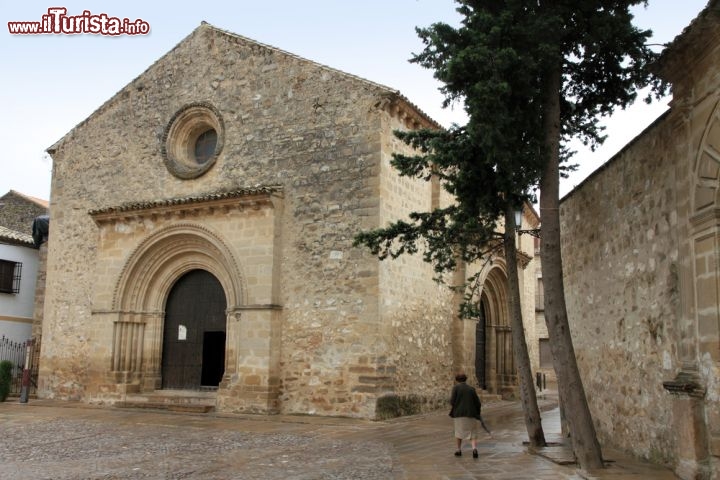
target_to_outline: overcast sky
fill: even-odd
[[[11,189],[49,200],[52,160],[44,151],[194,30],[204,20],[216,26],[398,90],[443,125],[465,121],[462,111],[441,109],[442,98],[431,72],[406,61],[423,48],[413,28],[439,21],[456,24],[458,19],[453,0],[295,0],[177,1],[169,2],[126,0],[71,0],[63,2],[5,2],[0,11],[2,30],[0,37],[0,90],[1,94],[0,141],[4,147],[0,161],[0,196]],[[105,36],[97,34],[71,35],[11,35],[6,22],[29,21],[40,22],[50,7],[65,6],[68,15],[82,15],[87,9],[91,14],[145,21],[151,29],[148,35]],[[584,167],[564,184],[563,193],[567,191],[639,133],[666,109],[667,100],[648,107],[643,105],[615,115],[607,121],[609,138],[604,147],[593,155],[583,153],[576,158]],[[677,36],[706,4],[706,0],[650,0],[647,8],[637,8],[637,25],[654,30],[653,43],[667,43]]]

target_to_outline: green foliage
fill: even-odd
[[[4,361],[0,362],[0,402],[4,402],[7,398],[9,394],[12,380],[12,371],[13,365],[11,361]]]
[[[568,160],[573,154],[561,143],[560,152],[549,152],[544,109],[547,103],[545,84],[554,72],[560,71],[563,81],[559,92],[561,141],[578,138],[593,148],[605,139],[598,119],[618,107],[625,107],[634,100],[638,87],[653,84],[658,95],[665,92],[664,84],[650,75],[648,65],[656,55],[644,45],[651,32],[639,30],[632,25],[629,7],[643,2],[639,0],[562,0],[531,2],[516,0],[457,0],[462,22],[457,29],[441,22],[417,30],[426,48],[410,60],[434,71],[434,76],[442,82],[446,105],[461,102],[470,118],[465,126],[454,125],[445,131],[422,130],[396,133],[398,137],[418,151],[417,155],[395,155],[392,163],[401,175],[429,181],[435,175],[457,203],[429,212],[413,212],[408,219],[358,235],[354,245],[367,245],[380,259],[421,252],[425,261],[432,263],[437,274],[454,269],[458,258],[469,262],[486,259],[498,251],[496,225],[508,205],[515,206],[534,199],[533,193],[547,161]],[[472,315],[472,305],[463,305],[463,314]],[[565,172],[573,166],[564,165]]]

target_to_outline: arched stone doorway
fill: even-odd
[[[99,228],[95,274],[97,287],[93,300],[92,322],[97,326],[96,379],[93,388],[104,398],[115,398],[128,393],[146,395],[160,389],[217,386],[215,397],[217,410],[244,412],[277,412],[279,408],[279,384],[282,306],[278,303],[279,293],[280,225],[275,212],[282,206],[282,196],[275,187],[259,187],[177,200],[117,206],[90,212]],[[196,370],[192,382],[168,380],[168,369],[163,367],[163,354],[171,342],[164,337],[166,333],[177,341],[181,334],[190,339],[189,319],[173,320],[172,309],[180,311],[189,307],[174,306],[186,276],[194,276],[197,270],[213,279],[212,296],[217,298],[212,321],[201,329],[194,348]],[[210,350],[219,353],[213,357],[204,354]],[[171,311],[170,319],[165,315],[168,307]],[[167,321],[176,323],[166,328]]]
[[[512,335],[507,306],[507,277],[503,269],[499,266],[495,266],[490,271],[484,281],[479,304],[479,316],[475,331],[475,369],[478,385],[489,392],[504,395],[510,394],[517,389],[517,377],[513,354]]]
[[[677,455],[683,467],[677,467],[676,472],[684,468],[688,471],[703,470],[708,461],[707,451],[717,460],[720,456],[720,408],[718,380],[720,376],[720,103],[715,97],[714,106],[705,126],[697,153],[695,157],[690,196],[690,208],[687,232],[688,240],[686,245],[681,245],[681,252],[688,252],[690,257],[679,274],[683,308],[683,314],[678,323],[680,332],[677,352],[682,368],[673,380],[664,382],[664,387],[675,394],[675,416],[676,428],[692,436],[692,440],[679,445]]]
[[[187,389],[191,390],[217,387],[221,381],[225,368],[226,334],[226,310],[227,304],[223,288],[215,276],[205,270],[197,269],[188,272],[178,279],[171,289],[166,302],[163,337],[161,377],[163,389]]]
[[[207,340],[208,348],[218,352],[220,344],[227,345],[226,339],[236,338],[228,328],[228,320],[244,303],[244,278],[230,250],[218,236],[203,226],[187,223],[163,229],[145,240],[131,255],[118,284],[116,302],[119,318],[114,325],[114,341],[111,368],[113,372],[122,372],[122,376],[114,375],[121,383],[137,383],[141,392],[163,388],[199,388],[204,385],[217,387],[222,377],[221,368],[225,376],[234,373],[237,363],[229,362],[233,349],[222,348],[222,355],[203,354],[203,345]],[[203,310],[212,309],[211,318],[203,318]],[[204,382],[202,366],[216,365],[205,372]],[[198,282],[207,284],[201,289]],[[199,288],[198,295],[191,292]],[[192,358],[179,358],[190,354]]]
[[[700,357],[715,359],[714,364],[705,365],[704,370],[713,369],[720,372],[720,202],[720,101],[715,106],[703,133],[702,141],[695,160],[694,179],[690,225],[691,245],[693,254],[695,301],[694,311],[689,314],[691,329],[684,337],[681,353],[691,360]],[[695,332],[700,333],[700,338],[696,338]],[[694,351],[699,347],[699,352]]]

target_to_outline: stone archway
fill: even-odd
[[[694,215],[720,205],[720,106],[719,102],[709,119],[704,131],[700,149],[695,160],[694,176],[695,184],[692,196],[692,211]]]
[[[512,331],[508,309],[507,286],[507,277],[501,267],[494,267],[488,274],[483,287],[483,293],[487,310],[486,314],[488,329],[489,356],[490,369],[495,375],[489,380],[493,386],[492,392],[503,394],[509,389],[514,389],[517,385],[517,375],[515,369],[515,360],[513,356]]]
[[[484,362],[484,388],[492,393],[505,394],[517,388],[517,377],[513,353],[512,335],[507,304],[507,277],[502,267],[497,265],[490,269],[484,281],[480,298],[480,305],[482,313],[478,321],[484,322],[484,328],[479,325],[476,329],[475,348],[476,370],[479,363]],[[478,349],[478,331],[484,334],[483,349]],[[478,358],[479,355],[485,358]]]
[[[673,382],[664,382],[670,390],[679,385],[685,388],[679,397],[686,408],[677,408],[682,414],[677,414],[678,420],[692,425],[693,440],[684,443],[677,453],[680,458],[692,460],[690,464],[707,462],[705,456],[707,451],[717,459],[720,455],[720,370],[720,101],[714,107],[705,126],[694,164],[689,221],[689,249],[692,259],[688,263],[692,280],[691,285],[684,294],[687,304],[695,307],[686,311],[685,321],[681,325],[683,332],[679,348],[679,356],[682,363],[682,370]],[[704,446],[706,439],[709,447]]]
[[[95,330],[91,385],[98,398],[113,398],[126,393],[150,393],[162,387],[162,368],[164,310],[173,285],[187,273],[196,270],[206,271],[216,279],[226,300],[226,306],[222,314],[225,326],[224,372],[217,388],[216,409],[227,411],[277,412],[279,407],[279,390],[281,306],[277,301],[279,294],[280,224],[278,214],[282,208],[282,197],[279,187],[257,187],[228,192],[103,208],[89,212],[98,227],[92,319]]]
[[[183,223],[166,227],[144,240],[128,258],[115,290],[114,308],[118,313],[118,319],[114,322],[111,367],[111,372],[118,383],[137,384],[140,391],[151,391],[162,387],[162,356],[165,306],[173,286],[181,278],[189,272],[199,270],[206,271],[217,280],[227,300],[226,312],[232,312],[245,303],[244,277],[230,250],[216,234],[199,224]],[[225,376],[235,373],[235,363],[226,360]]]
[[[698,344],[700,357],[706,354],[715,359],[716,363],[720,362],[720,204],[720,103],[717,103],[708,121],[703,134],[701,145],[695,160],[694,180],[695,184],[692,196],[692,207],[690,220],[694,266],[695,307],[697,327],[699,333]]]

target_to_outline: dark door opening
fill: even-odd
[[[226,335],[224,331],[206,331],[204,333],[202,359],[202,364],[201,385],[205,386],[218,387],[224,373],[225,359],[225,343]]]
[[[475,349],[475,366],[476,378],[481,389],[485,390],[487,389],[486,368],[486,323],[485,304],[482,299],[479,306],[479,317],[476,326],[475,338],[476,342]]]
[[[162,388],[196,390],[203,386],[217,387],[224,372],[226,325],[226,299],[221,283],[210,273],[203,270],[193,270],[181,277],[171,289],[166,303],[162,358]]]

